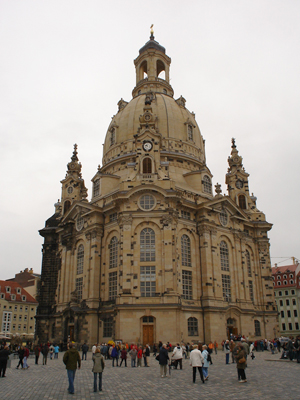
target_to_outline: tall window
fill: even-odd
[[[231,302],[231,284],[230,277],[231,276],[222,274],[222,286],[224,302],[225,301]]]
[[[84,257],[84,246],[81,244],[80,244],[77,251],[77,274],[81,274],[83,273]]]
[[[141,295],[143,297],[150,297],[155,296],[156,288],[156,279],[155,266],[144,266],[140,267],[140,275]]]
[[[108,317],[103,319],[103,337],[112,337],[113,329],[113,319],[110,317]]]
[[[64,202],[64,213],[65,213],[69,210],[71,206],[71,202],[67,200]]]
[[[221,266],[221,270],[225,271],[229,271],[229,253],[227,244],[225,241],[221,241],[220,244],[220,256]]]
[[[113,300],[116,298],[117,294],[117,271],[109,273],[109,300]]]
[[[76,278],[76,282],[77,298],[78,300],[82,300],[83,283],[83,277],[79,277],[81,278]]]
[[[2,323],[2,331],[5,332],[10,332],[11,318],[11,312],[3,312]]]
[[[250,281],[249,279],[249,295],[252,302],[254,302],[254,297],[253,284],[252,280]]]
[[[116,236],[115,236],[111,239],[109,247],[110,251],[109,268],[114,268],[118,266],[118,240]]]
[[[192,317],[191,316],[188,320],[188,336],[198,336],[198,320],[196,318]]]
[[[93,196],[95,197],[99,195],[100,193],[100,179],[98,179],[94,182],[93,191]]]
[[[189,124],[188,127],[188,140],[193,141],[193,126]]]
[[[258,320],[254,320],[255,336],[261,336],[260,322]]]
[[[152,163],[151,158],[147,157],[146,156],[143,160],[143,173],[146,174],[151,174],[152,172]]]
[[[149,261],[155,261],[155,234],[153,230],[149,228],[146,228],[141,231],[140,238],[140,261],[144,262]]]
[[[191,265],[191,248],[190,239],[185,233],[181,238],[181,248],[182,262],[182,266],[186,266],[190,267]]]
[[[203,190],[206,194],[207,193],[211,194],[212,193],[212,189],[211,178],[210,180],[209,176],[205,175],[203,178],[202,185],[203,183]]]
[[[116,138],[116,133],[115,128],[111,128],[110,143],[111,146],[115,144]]]
[[[240,208],[244,209],[248,208],[246,206],[246,199],[244,195],[240,195],[238,198],[239,206]]]
[[[182,273],[182,284],[183,298],[186,299],[192,299],[192,272],[183,270]]]
[[[247,249],[245,254],[247,269],[248,273],[248,277],[251,277],[252,276],[251,267],[250,255],[248,250]]]

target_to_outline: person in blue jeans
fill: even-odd
[[[229,340],[226,340],[225,344],[224,345],[224,350],[226,357],[226,364],[229,364],[229,360],[230,350]]]
[[[78,365],[78,369],[80,369],[81,363],[81,359],[79,353],[74,347],[74,346],[71,342],[69,345],[69,350],[64,354],[63,361],[66,366],[68,377],[69,385],[68,390],[70,394],[74,394],[74,385],[75,375],[77,367],[77,363]]]
[[[103,355],[101,353],[100,348],[97,347],[95,353],[92,358],[93,362],[93,367],[92,371],[94,374],[94,392],[97,392],[97,374],[99,377],[99,391],[102,391],[102,373],[105,367],[105,364]]]

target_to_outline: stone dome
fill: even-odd
[[[185,108],[185,99],[182,97],[177,100],[170,96],[163,93],[155,93],[151,102],[152,115],[156,122],[156,130],[167,143],[166,150],[172,150],[180,153],[184,143],[188,145],[184,147],[184,151],[196,158],[203,163],[205,162],[204,142],[198,126],[195,120],[195,115]],[[135,136],[139,131],[141,126],[140,119],[145,113],[145,104],[147,93],[143,93],[136,96],[128,103],[121,101],[121,106],[119,112],[113,117],[107,132],[104,144],[103,153],[103,166],[114,157],[114,149],[123,144],[133,142]],[[128,151],[132,146],[128,145]]]

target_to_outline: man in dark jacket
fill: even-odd
[[[162,378],[166,377],[167,371],[167,366],[169,358],[168,354],[167,345],[165,344],[164,343],[160,349],[159,354],[160,373]]]
[[[87,353],[89,348],[87,344],[85,342],[82,346],[82,360],[83,360],[85,356],[85,361],[87,358]]]
[[[9,355],[10,354],[9,349],[7,345],[5,345],[5,346],[0,352],[0,377],[5,377],[6,368]]]
[[[80,369],[81,363],[79,352],[75,349],[73,344],[71,342],[69,345],[69,350],[64,354],[63,361],[66,366],[68,377],[69,382],[69,386],[68,390],[70,394],[74,394],[74,385],[75,375],[77,367],[77,363],[78,365],[78,369]]]
[[[42,347],[43,361],[43,365],[46,365],[47,363],[47,357],[49,350],[49,348],[46,342]]]

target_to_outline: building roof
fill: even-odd
[[[293,264],[293,265],[282,266],[278,267],[273,267],[272,269],[272,273],[273,275],[278,273],[295,272],[298,266],[298,265]]]
[[[5,297],[4,297],[6,301],[16,302],[29,303],[35,303],[37,306],[38,302],[20,285],[20,283],[12,281],[6,281],[0,280],[0,293],[5,295]],[[6,287],[10,287],[10,292],[6,292]],[[22,296],[26,296],[26,301],[22,301]],[[15,300],[12,300],[12,296],[10,295],[14,295],[16,296]],[[18,289],[20,289],[18,294]]]

